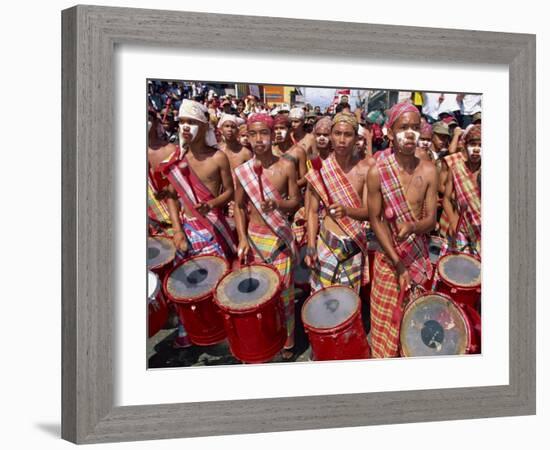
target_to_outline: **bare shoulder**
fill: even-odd
[[[174,144],[170,143],[165,146],[161,147],[156,150],[148,149],[148,160],[152,167],[156,168],[160,163],[164,161],[174,153],[179,148]]]
[[[424,160],[420,160],[419,167],[421,173],[425,176],[429,178],[435,178],[437,174],[437,170],[435,165],[430,161]]]
[[[374,185],[379,184],[379,173],[378,168],[376,163],[368,167],[369,168],[367,174],[367,182],[370,186]]]
[[[229,159],[227,155],[224,151],[219,150],[213,153],[212,157],[213,161],[215,161],[218,165],[222,166],[229,165]]]
[[[285,158],[280,157],[277,163],[279,166],[282,172],[288,175],[289,175],[296,172],[296,167],[294,163]]]
[[[299,157],[306,157],[306,148],[299,143],[297,144],[292,146],[289,151],[290,152],[295,155]]]
[[[243,146],[240,153],[242,156],[242,162],[245,162],[251,159],[252,159],[253,155],[252,151],[246,147]]]

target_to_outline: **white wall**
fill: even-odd
[[[72,6],[71,2],[56,0],[47,2],[3,2],[1,26],[3,104],[0,111],[3,134],[1,179],[5,211],[1,225],[4,254],[1,279],[8,287],[1,294],[3,309],[0,327],[2,334],[2,375],[0,403],[2,414],[0,440],[3,448],[34,447],[44,449],[69,448],[69,444],[59,439],[60,419],[60,103],[60,10]],[[373,448],[381,447],[414,449],[433,444],[448,449],[479,448],[518,448],[545,438],[547,446],[550,399],[544,380],[543,365],[549,361],[549,345],[543,346],[547,334],[541,324],[550,316],[542,301],[548,292],[540,282],[538,288],[538,416],[436,423],[414,424],[196,439],[185,441],[167,441],[118,444],[116,448],[172,448],[176,446],[191,446],[204,448],[269,448],[311,445],[317,448],[333,448],[349,445]],[[160,1],[108,1],[99,3],[106,5],[287,17],[531,33],[537,33],[537,89],[539,105],[547,105],[550,99],[543,83],[547,75],[548,49],[543,46],[550,35],[541,2],[523,1],[506,8],[501,2],[489,5],[479,1],[446,2],[446,9],[440,1],[404,2],[312,2],[314,8],[296,1],[257,2],[249,1],[192,3]],[[548,224],[547,208],[543,211],[542,189],[548,189],[548,180],[542,181],[544,134],[538,131],[538,227],[543,230],[543,221]],[[543,236],[539,236],[539,281],[543,276]],[[539,107],[537,124],[540,131],[546,125],[547,111]],[[20,126],[32,122],[32,133],[20,131]],[[34,106],[30,110],[26,100],[33,100]],[[542,443],[531,448],[544,448]]]

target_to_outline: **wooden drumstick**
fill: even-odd
[[[404,300],[404,298],[408,289],[406,288],[400,291],[397,303],[394,308],[393,310],[392,317],[392,321],[394,325],[400,324],[399,323],[403,314],[403,309],[402,305]]]
[[[260,161],[256,160],[254,163],[254,171],[256,174],[258,178],[259,187],[261,199],[262,202],[265,202],[262,179],[263,167]]]
[[[166,120],[166,119],[169,107],[171,104],[172,99],[170,98],[168,98],[166,102],[166,104],[162,120],[164,123]]]

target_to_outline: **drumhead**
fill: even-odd
[[[330,287],[321,289],[309,297],[304,304],[302,311],[302,317],[304,324],[316,329],[330,329],[342,324],[353,316],[359,310],[360,299],[356,292],[347,287],[341,286],[332,286]]]
[[[168,276],[166,283],[166,291],[171,298],[175,300],[191,300],[200,298],[212,292],[219,281],[229,269],[227,262],[222,257],[211,255],[199,255],[188,259],[174,269]]]
[[[438,273],[443,280],[454,286],[466,288],[475,288],[481,284],[481,264],[479,260],[472,256],[467,254],[450,254],[440,258],[438,265]]]
[[[153,269],[160,268],[174,259],[176,251],[176,249],[171,239],[164,237],[157,236],[153,237],[148,237],[147,246],[147,265],[148,269]]]
[[[160,280],[158,276],[154,272],[150,271],[148,271],[147,287],[148,297],[150,299],[154,299],[156,296],[161,287],[160,284]]]
[[[300,247],[299,258],[299,263],[295,265],[294,272],[294,280],[296,284],[300,285],[304,285],[309,283],[311,271],[309,267],[305,263],[306,250],[306,246]]]
[[[252,264],[235,270],[225,276],[221,281],[216,289],[216,299],[219,304],[233,310],[244,310],[264,303],[272,299],[276,294],[280,287],[280,278],[276,270],[268,266]]]
[[[449,298],[436,293],[429,293],[418,298],[408,305],[403,316],[400,333],[400,339],[403,356],[433,356],[466,354],[469,343],[469,326],[462,310]]]
[[[432,236],[429,243],[429,256],[430,260],[433,265],[437,264],[440,254],[442,248],[443,242],[442,238],[436,236]]]

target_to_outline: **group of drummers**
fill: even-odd
[[[387,113],[385,128],[390,147],[375,153],[361,143],[360,127],[356,115],[344,108],[334,115],[317,117],[312,132],[306,131],[304,109],[295,108],[275,114],[251,113],[246,117],[223,113],[214,127],[205,104],[184,98],[177,114],[178,141],[166,142],[151,126],[148,141],[148,197],[149,337],[162,327],[164,316],[158,319],[159,302],[175,305],[180,320],[175,345],[211,345],[227,338],[234,357],[246,363],[267,362],[277,355],[288,361],[295,357],[296,316],[300,314],[311,346],[313,359],[349,359],[471,353],[480,352],[481,224],[481,124],[450,130],[446,122],[427,123],[417,107],[407,101],[395,104]],[[361,304],[368,301],[370,327],[365,331],[361,317]],[[300,296],[308,297],[304,304],[294,301]]]

